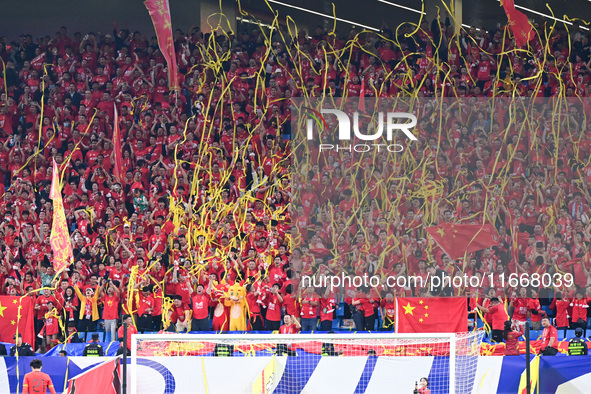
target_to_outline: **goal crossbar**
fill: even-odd
[[[130,363],[131,383],[130,387],[133,394],[137,393],[137,375],[138,345],[143,341],[174,342],[234,342],[234,344],[253,343],[302,342],[322,342],[331,343],[362,341],[369,341],[378,346],[382,340],[396,346],[399,340],[401,345],[405,342],[412,341],[431,343],[449,343],[449,376],[450,380],[449,393],[454,394],[456,390],[454,385],[456,374],[456,344],[459,338],[467,338],[469,334],[441,333],[405,333],[375,332],[377,333],[329,334],[223,334],[133,334],[131,338],[131,359]]]

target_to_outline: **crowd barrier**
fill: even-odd
[[[251,391],[261,373],[272,363],[275,380],[274,387],[277,393],[298,391],[331,393],[336,392],[391,392],[395,386],[397,392],[412,392],[414,382],[424,376],[435,382],[447,373],[447,357],[322,357],[318,355],[308,355],[301,357],[195,357],[150,357],[138,359],[139,393],[184,393],[205,392],[205,387],[199,390],[199,385],[207,384],[208,393]],[[587,392],[591,384],[591,357],[558,355],[541,357],[538,372],[533,363],[532,379],[539,377],[540,393],[562,393]],[[516,393],[525,367],[525,356],[491,356],[479,358],[477,369],[469,385],[474,393]],[[67,380],[112,357],[49,357],[43,358],[43,371],[50,375],[58,393],[63,392]],[[30,371],[29,363],[33,357],[2,357],[0,361],[0,393],[17,393],[17,387],[22,392],[23,375]],[[439,394],[435,389],[432,394]],[[338,373],[347,370],[346,374]]]

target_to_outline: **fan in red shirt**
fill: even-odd
[[[504,306],[500,304],[500,300],[496,297],[492,297],[490,301],[490,306],[487,308],[477,304],[476,307],[486,313],[490,314],[492,321],[492,333],[491,338],[493,342],[503,342],[504,322],[508,320],[508,316]]]
[[[569,317],[570,319],[569,311],[570,303],[567,298],[563,298],[563,293],[558,290],[555,294],[555,299],[551,302],[550,308],[556,310],[556,325],[557,329],[562,329],[566,330],[569,325]]]
[[[126,323],[127,327],[127,349],[131,351],[132,334],[136,334],[138,333],[136,328],[133,324],[133,320],[131,315],[125,314],[127,315],[123,315],[122,320],[123,323]],[[124,338],[124,327],[122,324],[117,331],[118,338]]]
[[[38,359],[35,359],[31,361],[30,365],[32,372],[26,374],[24,378],[23,387],[23,394],[46,394],[48,390],[52,394],[56,394],[53,384],[50,377],[46,374],[41,371],[42,365],[42,361]]]
[[[192,314],[191,331],[210,331],[211,329],[209,321],[209,309],[208,309],[210,298],[209,294],[211,291],[211,281],[206,293],[204,284],[198,284],[196,288],[196,293],[191,297],[192,301]]]
[[[527,297],[527,288],[519,288],[519,294],[514,296],[514,298],[512,298],[509,306],[514,308],[513,315],[513,319],[519,323],[520,325],[524,325],[527,320],[528,316],[529,309],[528,307],[529,305]]]
[[[519,337],[524,334],[524,326],[514,319],[513,321],[505,321],[504,335],[505,343],[506,341],[504,355],[519,355]],[[513,326],[517,326],[519,330],[513,330]]]
[[[110,334],[110,340],[113,341],[117,339],[116,335],[117,323],[119,316],[119,307],[120,293],[117,287],[113,285],[112,281],[109,280],[101,286],[100,291],[101,297],[100,299],[103,304],[103,310],[102,317],[104,320],[105,328],[105,332]]]
[[[284,324],[280,326],[279,330],[279,334],[295,334],[300,330],[301,326],[297,319],[293,316],[289,315],[285,315],[283,321],[284,319]]]
[[[168,316],[167,321],[165,324],[165,329],[172,331],[176,330],[177,332],[190,331],[190,325],[191,311],[188,305],[182,302],[182,296],[176,295],[174,298],[173,304],[168,312]]]
[[[317,325],[318,319],[317,320],[319,305],[319,297],[315,293],[313,287],[308,287],[306,291],[305,297],[301,301],[301,320],[303,328],[303,331],[311,331],[315,330]]]
[[[544,328],[542,336],[542,343],[540,351],[543,355],[556,355],[558,351],[557,328],[551,325],[549,316],[544,316],[542,319],[542,325]]]
[[[576,291],[576,298],[571,301],[570,306],[572,309],[571,323],[571,328],[581,327],[582,329],[586,329],[587,323],[587,319],[589,304],[590,299],[585,296],[585,292],[582,288]]]
[[[330,289],[331,288],[327,287],[326,293],[320,300],[320,308],[319,312],[320,316],[320,331],[327,332],[332,330],[332,326],[334,317],[333,311],[334,312],[336,308],[336,301],[334,293],[330,295]]]
[[[280,287],[276,282],[272,287],[267,297],[266,327],[265,325],[266,330],[273,331],[280,329],[281,317],[281,311],[283,300],[283,298],[279,291]]]
[[[57,300],[52,294],[50,289],[47,288],[43,290],[43,294],[36,299],[35,304],[35,310],[37,311],[36,316],[36,333],[39,333],[43,325],[43,321],[45,314],[49,311],[46,305],[50,302],[52,302],[54,306],[60,305]]]
[[[261,307],[262,301],[260,298],[261,293],[254,284],[248,284],[246,287],[247,295],[246,299],[248,304],[249,317],[250,329],[257,331],[263,330],[263,322],[261,312]]]
[[[531,314],[531,319],[530,317],[532,328],[533,330],[537,330],[541,329],[541,318],[547,313],[542,309],[538,298],[538,294],[536,290],[530,289],[531,296],[528,300],[528,307]]]
[[[181,297],[183,303],[189,304],[191,299],[191,295],[193,291],[191,279],[187,276],[183,276],[179,271],[179,267],[175,266],[173,270],[173,276],[171,286],[171,292]]]
[[[153,312],[154,312],[156,303],[154,297],[151,293],[151,288],[148,286],[143,286],[139,295],[138,299],[137,312],[138,318],[137,325],[140,331],[150,331],[154,326]],[[140,282],[137,286],[138,287],[142,285]]]
[[[396,302],[393,295],[390,293],[388,293],[385,298],[381,300],[380,306],[382,309],[383,325],[383,329],[391,331],[395,328],[395,324]]]

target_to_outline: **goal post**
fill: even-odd
[[[479,332],[461,334],[438,333],[405,334],[376,332],[372,333],[288,334],[133,334],[130,362],[130,393],[208,392],[291,393],[309,392],[372,392],[385,390],[411,392],[422,378],[426,378],[431,393],[472,393],[483,334]]]

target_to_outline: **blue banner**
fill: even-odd
[[[299,352],[294,356],[274,357],[267,352],[254,357],[233,357],[229,358],[185,356],[180,363],[178,357],[158,357],[140,358],[137,363],[143,366],[138,377],[139,382],[143,384],[142,394],[165,393],[173,383],[180,393],[205,384],[205,378],[212,391],[227,392],[244,391],[260,375],[262,370],[272,363],[275,376],[273,391],[278,393],[295,391],[324,392],[337,389],[343,392],[368,393],[388,387],[396,387],[402,391],[414,389],[414,382],[424,376],[429,378],[431,394],[445,394],[449,392],[449,360],[445,357],[386,357],[364,356],[354,357],[324,356]],[[481,356],[470,360],[459,357],[456,366],[461,393],[518,393],[520,379],[525,369],[525,356]],[[539,363],[539,393],[556,393],[565,394],[588,391],[591,386],[591,356],[542,356]],[[42,357],[43,365],[42,371],[50,376],[57,392],[62,393],[68,380],[104,361],[104,357],[46,357]],[[21,393],[24,375],[30,371],[29,364],[34,357],[1,357],[0,361],[0,393]],[[67,344],[66,350],[75,354],[80,354],[86,344]],[[238,372],[234,379],[228,379],[223,365]],[[116,347],[107,345],[108,354],[114,354]],[[334,375],[347,370],[345,375]]]

